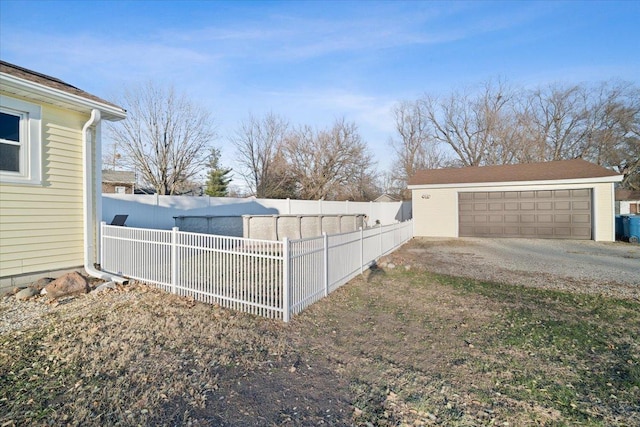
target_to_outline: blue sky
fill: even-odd
[[[125,85],[151,80],[171,84],[211,111],[216,119],[220,138],[216,143],[223,151],[222,163],[234,167],[235,152],[226,138],[249,113],[259,116],[270,111],[286,117],[291,123],[327,127],[340,117],[356,122],[382,170],[389,168],[392,156],[387,142],[394,135],[391,108],[398,100],[414,99],[426,92],[443,94],[499,76],[517,86],[532,87],[553,82],[595,82],[615,78],[640,83],[640,2],[543,2],[512,1],[492,2],[324,2],[122,1],[88,2],[24,1],[0,0],[0,56],[3,60],[54,76],[108,100]]]

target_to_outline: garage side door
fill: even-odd
[[[591,191],[587,189],[577,189],[573,190],[558,190],[503,192],[459,192],[459,236],[464,237],[506,237],[588,239],[592,238],[592,225],[591,214],[592,208]]]

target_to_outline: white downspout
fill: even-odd
[[[90,133],[92,127],[96,127],[102,118],[98,109],[92,109],[90,118],[85,124],[82,129],[83,171],[83,207],[84,235],[84,269],[90,276],[123,284],[129,282],[125,278],[97,270],[93,265],[93,258],[95,241],[94,240],[95,221],[93,209],[94,204],[93,197],[94,192],[93,173],[93,160],[92,139]]]

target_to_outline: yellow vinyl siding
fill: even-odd
[[[63,202],[59,202],[56,200],[41,200],[44,198],[39,198],[39,200],[30,199],[24,200],[5,200],[2,207],[5,211],[5,213],[12,209],[20,209],[31,208],[36,209],[40,207],[44,201],[45,202],[49,203],[53,202],[57,203],[54,209],[73,209],[77,203],[82,203],[82,197],[77,200],[67,200]]]
[[[56,270],[68,268],[73,268],[81,266],[82,262],[79,265],[76,261],[78,256],[82,256],[82,253],[57,253],[52,251],[39,253],[33,251],[21,259],[17,260],[2,261],[3,266],[2,271],[20,271],[25,273],[17,273],[12,275],[32,273],[50,270]],[[0,276],[9,277],[13,275]]]
[[[25,194],[23,186],[14,186],[10,187],[1,183],[0,192],[3,196],[12,195],[6,200],[23,201],[33,200],[33,193]],[[40,194],[37,200],[43,202],[55,202],[59,201],[60,197],[64,195],[65,200],[72,201],[74,196],[68,194],[68,192],[63,189],[49,187],[47,191]],[[82,194],[80,193],[77,197],[82,201]]]
[[[25,237],[28,235],[34,235],[37,230],[37,235],[46,235],[40,230],[46,230],[56,227],[54,228],[64,229],[70,232],[78,229],[77,225],[72,221],[64,221],[58,218],[51,218],[51,220],[47,222],[39,221],[24,221],[21,223],[18,221],[11,222],[9,221],[3,222],[2,231],[11,231],[26,232]],[[5,241],[3,240],[1,246],[12,244],[15,242]]]
[[[47,212],[36,212],[32,214],[28,209],[22,209],[23,215],[16,214],[21,210],[13,209],[6,209],[8,216],[3,211],[3,224],[19,224],[23,223],[28,224],[36,224],[40,223],[47,224],[53,224],[58,223],[63,224],[68,223],[73,224],[82,221],[82,215],[78,214],[74,214],[72,215],[68,213],[70,209],[65,209],[47,208]],[[39,208],[33,208],[35,209],[42,210]],[[4,207],[2,210],[5,211]],[[76,228],[72,226],[71,228]]]
[[[72,239],[76,240],[84,238],[81,233],[76,234],[74,229],[70,228],[66,229],[59,226],[54,227],[49,227],[50,229],[47,237],[40,236],[36,237],[30,237],[24,238],[22,230],[3,230],[3,237],[8,241],[11,239],[23,238],[25,242],[38,241],[44,241],[42,240],[51,241],[47,239],[65,239],[63,240]],[[10,246],[4,245],[0,249],[0,250]]]
[[[83,265],[83,200],[82,127],[89,116],[48,105],[42,105],[42,185],[24,185],[0,183],[0,277],[17,275],[55,269],[72,268]]]
[[[67,252],[60,252],[60,246],[66,246],[69,244],[74,244],[75,239],[68,239],[64,237],[59,237],[56,239],[43,239],[42,236],[39,236],[25,239],[22,245],[10,246],[3,246],[1,254],[4,257],[5,248],[10,250],[6,255],[6,259],[21,259],[29,257],[32,252],[36,252],[40,256],[45,255],[49,256],[54,255],[60,255]],[[44,240],[49,240],[48,242]]]

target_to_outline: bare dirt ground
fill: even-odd
[[[626,284],[607,283],[608,292],[596,292],[593,283],[580,290],[578,280],[548,273],[549,280],[478,262],[479,280],[432,273],[437,270],[471,277],[474,267],[452,271],[458,259],[433,257],[433,248],[446,243],[415,239],[368,272],[294,318],[289,324],[242,314],[181,298],[138,284],[95,296],[80,297],[55,306],[41,298],[24,302],[6,299],[0,303],[0,318],[4,324],[0,338],[0,425],[217,425],[226,426],[325,425],[390,426],[444,425],[461,426],[490,425],[640,425],[640,306]],[[446,248],[467,253],[468,242],[448,242]],[[519,273],[520,281],[510,282]]]

